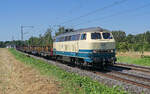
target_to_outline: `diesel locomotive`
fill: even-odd
[[[83,66],[85,65],[89,65],[97,67],[102,67],[105,65],[114,64],[116,60],[116,58],[115,41],[111,32],[107,30],[105,30],[99,27],[96,27],[92,28],[84,28],[86,29],[73,30],[69,32],[66,32],[55,37],[54,41],[53,42],[53,46],[44,47],[29,47],[19,48],[23,51],[34,54],[38,54],[38,55],[50,57],[57,60],[65,61],[71,64],[76,65],[76,64],[79,65]]]

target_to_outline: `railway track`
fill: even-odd
[[[116,76],[112,74],[108,74],[101,72],[96,72],[95,70],[94,74],[95,73],[102,76],[112,79],[121,81],[127,83],[141,87],[145,88],[150,89],[150,85],[145,84],[137,82],[138,81],[134,81],[127,79]],[[132,75],[124,73],[113,71],[112,70],[113,73],[121,75],[126,75],[127,77],[138,78],[139,76]],[[150,79],[142,77],[139,78],[140,80],[144,80],[150,82]]]
[[[150,78],[143,77],[136,75],[125,73],[113,70],[107,69],[106,70],[100,71],[94,71],[88,70],[86,71],[90,71],[98,75],[99,75],[112,79],[124,82],[125,83],[126,83],[138,86],[144,88],[150,89],[150,85],[142,83],[143,82],[137,82],[139,81],[148,82],[150,83]],[[120,76],[127,76],[124,78],[118,76]],[[129,70],[133,68],[130,68],[126,67],[126,69],[130,69]],[[125,78],[132,78],[132,80],[128,79]],[[117,76],[113,74],[115,74],[119,75]],[[139,71],[142,71],[140,70],[136,69]],[[137,81],[135,80],[139,80]]]
[[[96,71],[86,70],[92,72],[98,75],[104,76],[104,77],[116,80],[121,81],[125,83],[131,84],[137,86],[144,88],[150,89],[150,85],[142,83],[143,82],[147,82],[150,83],[150,78],[148,78],[136,75],[125,73],[118,71],[107,69],[103,70],[97,71],[99,70]],[[125,78],[119,77],[121,76],[125,76]],[[130,70],[132,68],[125,68]],[[125,79],[127,78],[132,78],[130,79]],[[140,80],[141,82],[139,82]],[[117,75],[114,75],[115,74]]]
[[[90,72],[96,74],[98,77],[98,75],[102,77],[107,78],[118,81],[122,83],[122,82],[127,84],[128,87],[129,84],[135,87],[143,88],[144,90],[144,88],[150,90],[150,85],[148,84],[144,84],[148,82],[149,84],[150,82],[150,78],[147,78],[136,75],[125,73],[123,73],[119,71],[109,70],[110,69],[106,70],[108,72],[100,71],[91,70],[87,70],[85,71]],[[127,66],[123,67],[127,70],[132,70],[133,68]],[[122,66],[118,64],[118,67],[122,67]],[[125,79],[127,78],[132,78],[130,79]],[[145,83],[140,83],[143,81]],[[49,60],[44,59],[47,61]],[[122,77],[125,76],[124,78]],[[36,57],[35,55],[34,57]],[[54,60],[53,62],[55,62]],[[115,74],[117,75],[114,75]],[[135,79],[137,80],[134,80]]]
[[[121,76],[125,76],[129,78],[137,79],[141,81],[148,82],[150,83],[150,79],[148,78],[143,77],[139,76],[126,73],[124,73],[117,71],[106,69],[107,70],[99,71],[86,70],[86,71],[90,72],[89,71],[98,75],[99,75],[112,79],[124,82],[125,83],[131,84],[137,86],[144,88],[150,89],[150,85],[149,85],[135,81],[134,81],[120,77],[119,77],[115,75],[112,74],[116,74]],[[130,70],[132,68],[125,67],[125,68]],[[105,72],[109,72],[109,74],[107,73]],[[85,68],[83,69],[85,70]]]
[[[138,79],[138,80],[150,82],[150,78],[143,77],[139,76],[126,73],[116,71],[112,71],[110,72],[118,75],[120,75],[125,76],[129,78]]]
[[[139,66],[127,64],[121,63],[116,63],[115,66],[116,67],[124,68],[129,70],[133,70],[146,73],[150,74],[150,68],[148,67]]]
[[[119,63],[114,64],[116,65],[120,65],[132,67],[141,68],[145,69],[150,70],[150,67],[139,66],[131,64]]]

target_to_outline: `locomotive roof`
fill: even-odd
[[[79,34],[83,32],[87,32],[96,31],[105,32],[102,28],[98,27],[94,27],[90,28],[87,28],[75,30],[71,32],[67,32],[57,36],[55,37],[69,36],[67,35]],[[108,32],[108,31],[107,30],[107,32]]]
[[[96,31],[102,31],[102,28],[98,27],[90,27],[92,28],[87,28],[75,30],[74,32],[83,32]]]

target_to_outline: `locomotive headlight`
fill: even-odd
[[[93,49],[93,53],[96,53],[98,51],[94,50]]]
[[[109,51],[112,53],[115,51],[113,49]]]

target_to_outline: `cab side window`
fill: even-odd
[[[81,36],[81,40],[86,40],[86,34],[82,34]]]

